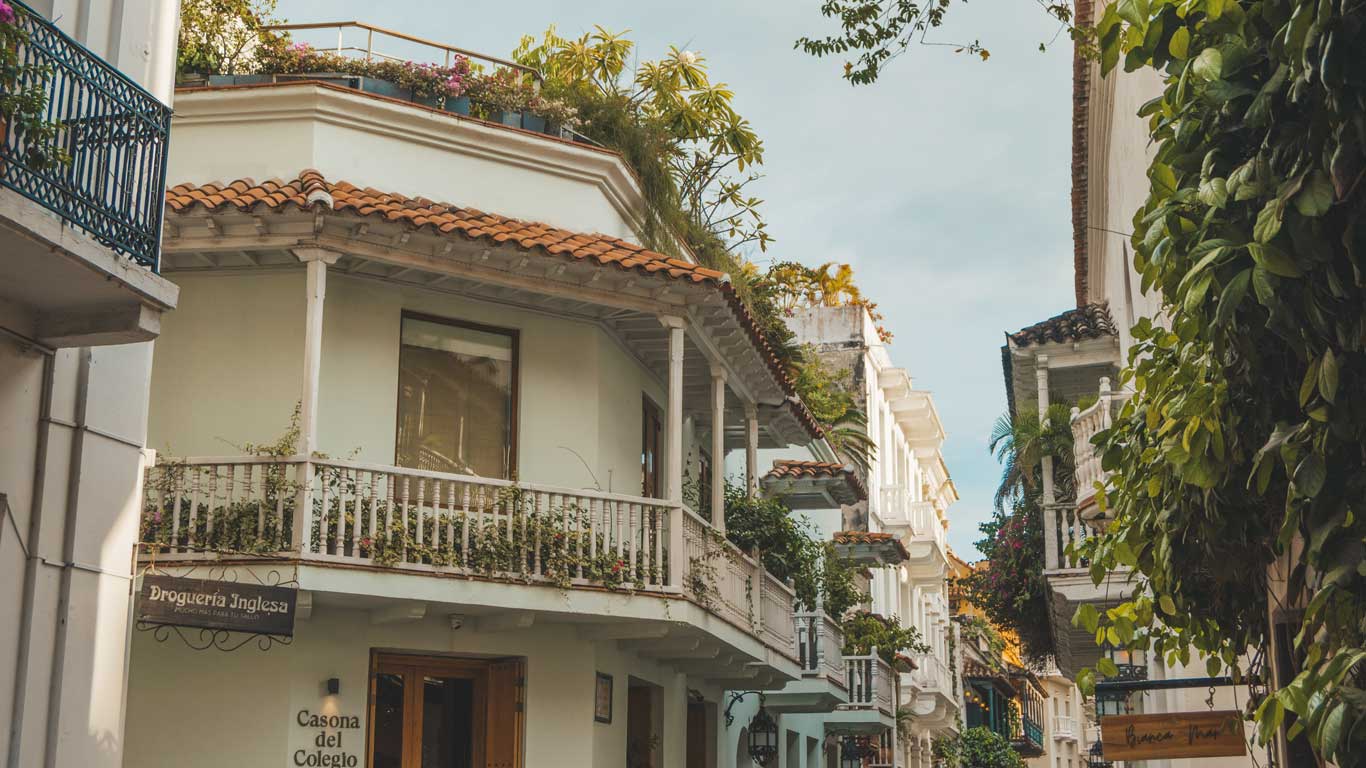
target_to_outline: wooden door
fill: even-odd
[[[486,660],[378,654],[374,657],[370,682],[369,768],[521,768],[523,719],[521,686],[523,666],[521,660]]]
[[[708,741],[706,704],[702,702],[688,701],[687,717],[686,768],[707,768]]]
[[[524,663],[519,659],[493,662],[489,668],[489,680],[487,704],[486,768],[520,768],[522,761],[522,738],[524,714]]]

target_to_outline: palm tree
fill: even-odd
[[[994,497],[994,506],[1005,513],[1007,504],[1037,490],[1042,482],[1042,460],[1044,456],[1054,456],[1054,484],[1060,489],[1059,497],[1064,498],[1070,493],[1073,449],[1073,439],[1070,424],[1070,406],[1064,403],[1053,403],[1045,410],[1045,419],[1041,422],[1037,411],[1025,410],[1015,414],[1005,413],[996,420],[989,441],[989,449],[1003,466],[1002,478]]]

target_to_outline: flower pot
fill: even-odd
[[[222,86],[266,84],[275,82],[277,76],[270,74],[242,74],[240,75],[209,75],[206,82],[210,86]]]
[[[468,96],[461,96],[454,98],[447,97],[445,100],[445,111],[467,116],[470,115],[470,100]]]
[[[547,133],[547,120],[543,117],[527,113],[522,113],[521,127],[526,130],[543,133]]]
[[[491,113],[491,119],[504,125],[512,127],[521,127],[523,113],[519,112],[501,111]]]
[[[414,96],[411,100],[415,103],[432,109],[443,110],[447,109],[448,100],[443,96],[419,97]]]

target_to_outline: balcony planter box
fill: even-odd
[[[526,130],[542,133],[548,133],[546,118],[528,113],[522,113],[521,127]]]
[[[471,111],[470,99],[467,95],[454,98],[446,98],[444,107],[445,111],[466,116],[470,115]]]
[[[275,82],[276,75],[268,74],[244,74],[240,75],[208,75],[207,80],[207,86],[225,86],[266,84]]]
[[[488,119],[492,122],[498,123],[512,127],[522,127],[523,113],[519,112],[512,112],[495,110],[491,110],[488,114]]]

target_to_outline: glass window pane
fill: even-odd
[[[511,476],[512,452],[514,341],[512,335],[405,317],[402,323],[399,384],[397,462],[400,466],[505,479]]]
[[[402,768],[404,705],[404,686],[403,675],[396,673],[377,673],[376,678],[373,735],[373,768]]]
[[[421,768],[472,768],[473,752],[473,681],[466,678],[429,677],[424,677]]]

